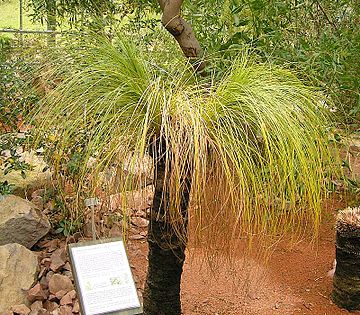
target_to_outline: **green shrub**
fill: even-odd
[[[202,0],[187,5],[187,19],[191,20],[197,34],[205,49],[211,54],[217,51],[222,51],[224,57],[232,59],[237,50],[245,45],[253,48],[261,60],[292,68],[306,81],[322,88],[336,103],[337,111],[341,118],[348,122],[360,122],[360,57],[360,7],[357,0],[344,0],[340,1],[324,0],[320,1],[298,0],[229,0],[225,1],[213,0],[209,1]],[[218,13],[222,12],[220,19]]]
[[[19,52],[15,49],[13,40],[6,37],[0,37],[0,130],[6,131],[17,130],[18,126],[17,125],[24,115],[26,115],[37,100],[37,96],[32,88],[31,80],[29,80],[29,75],[32,71],[33,65],[28,59],[21,57],[21,52]]]

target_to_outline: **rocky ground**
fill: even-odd
[[[221,265],[214,273],[204,261],[204,257],[200,250],[189,250],[182,283],[182,292],[183,310],[185,315],[283,315],[299,314],[316,315],[333,315],[349,313],[338,308],[331,302],[332,280],[328,273],[332,269],[334,257],[334,215],[336,210],[344,207],[348,200],[335,198],[328,201],[326,205],[326,216],[321,228],[319,243],[312,245],[304,241],[291,246],[284,242],[277,247],[267,265],[251,259],[243,261],[241,255],[234,266]],[[66,248],[69,243],[90,240],[84,234],[77,233],[70,237],[54,237],[49,235],[35,244],[32,248],[37,257],[37,274],[36,281],[26,293],[24,303],[13,305],[1,315],[26,314],[79,314],[79,307]],[[128,255],[140,298],[142,293],[147,268],[146,217],[135,217],[144,219],[140,227],[133,223],[127,244]],[[29,258],[23,258],[29,265]]]

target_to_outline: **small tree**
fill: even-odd
[[[55,128],[58,135],[57,160],[78,139],[79,131],[86,130],[87,134],[83,148],[83,170],[78,176],[81,182],[88,171],[86,160],[95,156],[98,161],[95,173],[116,162],[121,170],[122,164],[134,151],[142,156],[148,152],[154,160],[155,192],[151,210],[148,236],[149,246],[149,266],[144,295],[144,315],[177,315],[181,313],[180,282],[189,234],[208,251],[219,248],[230,253],[233,241],[245,234],[249,240],[256,234],[268,239],[285,232],[300,233],[311,223],[316,232],[320,217],[320,205],[325,179],[331,171],[326,168],[331,160],[331,151],[327,145],[327,136],[324,128],[327,120],[321,95],[306,87],[289,72],[275,67],[271,68],[251,61],[247,53],[240,55],[218,82],[212,77],[201,79],[188,66],[178,63],[169,69],[159,68],[122,36],[118,34],[114,40],[98,37],[82,43],[81,55],[78,50],[62,51],[63,57],[59,69],[64,80],[42,103],[37,117],[42,117],[41,127],[46,130]],[[178,15],[182,1],[159,1],[164,14],[163,22],[176,38],[187,57],[197,59],[200,51],[191,29]],[[138,186],[129,175],[119,173],[120,190]],[[203,69],[204,63],[194,62],[195,69]],[[187,39],[182,39],[182,33],[176,29],[186,31]]]

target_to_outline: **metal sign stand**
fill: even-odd
[[[95,217],[95,206],[99,205],[100,203],[98,198],[87,198],[89,199],[85,199],[84,204],[85,202],[85,206],[91,209],[91,222],[92,236],[93,240],[96,240],[96,234]]]

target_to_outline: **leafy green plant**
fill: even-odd
[[[101,1],[97,0],[87,1],[67,1],[59,0],[55,1],[51,0],[31,0],[28,4],[33,11],[31,15],[33,21],[37,21],[47,25],[54,29],[58,26],[76,28],[89,28],[95,30],[110,26],[132,11],[133,5],[132,1],[117,1],[111,0]]]
[[[3,181],[1,182],[0,183],[0,195],[7,195],[12,193],[14,186],[13,184],[9,184],[7,181]]]
[[[18,133],[11,133],[10,132],[6,133],[0,134],[0,151],[9,150],[9,151],[13,151],[13,155],[17,154],[16,153],[16,149],[19,147],[24,146],[30,137],[30,135],[25,134],[21,134],[21,136],[18,135]]]
[[[3,62],[7,57],[7,56],[10,52],[13,45],[12,40],[8,37],[1,35],[0,36],[0,62]]]
[[[5,160],[4,164],[5,168],[4,171],[4,175],[5,175],[12,171],[21,171],[21,176],[24,178],[26,178],[26,172],[24,171],[32,170],[33,168],[31,165],[25,162],[20,160],[18,155],[13,155]]]
[[[12,46],[7,46],[4,50],[0,48],[0,131],[18,131],[18,124],[22,117],[26,115],[37,101],[38,97],[35,92],[31,84],[28,74],[33,72],[33,61],[21,57],[19,52],[15,51]]]
[[[0,158],[3,174],[5,175],[13,171],[20,171],[22,177],[26,179],[26,171],[29,171],[33,169],[33,166],[26,162],[22,160],[20,155],[17,150],[20,148],[22,149],[26,142],[31,136],[23,134],[20,138],[17,133],[6,133],[0,136],[0,152],[7,152],[7,155]]]
[[[62,233],[64,236],[68,236],[73,234],[77,231],[78,231],[81,225],[81,224],[77,222],[72,220],[63,219],[59,221],[58,226],[55,231],[56,234],[58,234]]]
[[[230,60],[245,46],[251,47],[260,59],[264,62],[271,62],[294,70],[305,80],[310,84],[321,87],[336,103],[336,108],[340,120],[358,123],[360,119],[360,82],[358,74],[360,70],[360,61],[357,57],[360,53],[360,8],[356,0],[333,1],[329,0],[316,1],[308,0],[259,0],[255,1],[247,0],[228,0],[224,1],[216,0],[193,2],[186,3],[185,14],[192,23],[200,41],[210,55],[220,51],[222,56]]]

